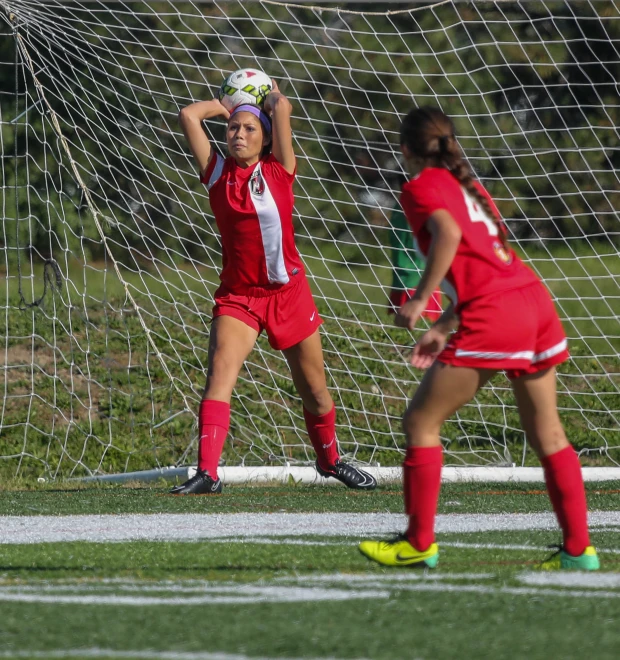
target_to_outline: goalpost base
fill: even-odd
[[[254,467],[240,466],[224,466],[218,468],[218,474],[224,485],[239,484],[294,483],[326,485],[341,484],[337,480],[320,477],[313,466],[258,466]],[[521,482],[544,483],[543,469],[539,467],[496,466],[480,467],[463,467],[447,466],[442,469],[442,483],[472,483]],[[82,478],[83,482],[117,483],[140,482],[144,483],[162,480],[173,482],[183,482],[195,474],[196,466],[162,468],[122,474],[105,475]],[[620,480],[620,467],[586,467],[582,469],[584,480],[589,482]],[[363,469],[374,476],[380,484],[397,483],[402,482],[402,469],[398,467],[363,467]]]

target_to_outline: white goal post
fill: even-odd
[[[0,475],[27,478],[88,477],[185,466],[195,461],[197,408],[204,385],[211,308],[220,265],[220,243],[207,198],[177,124],[178,109],[192,101],[213,97],[225,75],[240,67],[260,68],[275,78],[294,105],[293,124],[298,167],[295,216],[297,242],[323,319],[323,342],[329,385],[337,406],[338,438],[344,456],[373,468],[401,465],[400,418],[421,374],[407,364],[415,334],[394,327],[387,312],[394,258],[390,220],[402,176],[398,145],[399,120],[415,104],[437,104],[454,118],[462,148],[507,220],[513,245],[549,286],[569,337],[572,359],[558,370],[560,415],[586,467],[613,468],[620,465],[620,223],[620,93],[620,3],[613,1],[379,3],[367,6],[272,2],[149,0],[0,0],[0,131],[4,273],[2,312],[3,393],[0,416]],[[301,404],[282,356],[261,337],[240,376],[232,405],[231,431],[224,452],[225,470],[286,474],[313,464],[313,451],[305,433]],[[537,465],[524,440],[508,381],[500,374],[442,429],[448,468],[474,478],[462,468],[526,468]],[[205,127],[223,151],[223,127],[213,120]]]

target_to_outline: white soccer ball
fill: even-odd
[[[268,75],[259,70],[246,68],[236,71],[231,74],[225,79],[220,88],[218,95],[220,101],[229,112],[236,106],[242,103],[252,104],[262,106],[267,95],[272,90],[272,82]]]

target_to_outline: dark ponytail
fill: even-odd
[[[506,232],[501,219],[486,197],[480,191],[475,184],[473,170],[465,158],[455,136],[455,130],[454,125],[450,118],[438,108],[429,106],[411,109],[401,124],[400,135],[401,146],[406,146],[413,156],[423,161],[424,167],[437,167],[448,169],[455,178],[495,223],[498,227],[498,234],[503,246],[507,248]]]

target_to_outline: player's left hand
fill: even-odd
[[[400,308],[395,315],[395,323],[397,326],[413,330],[417,322],[425,310],[427,305],[427,302],[412,298],[403,305]]]
[[[279,88],[275,79],[271,79],[272,87],[271,91],[267,95],[264,102],[263,107],[263,111],[269,115],[273,111],[272,102],[277,96],[281,94]]]
[[[436,328],[432,327],[425,332],[413,348],[413,352],[410,361],[413,366],[420,369],[426,369],[432,365],[447,343],[448,335]]]

